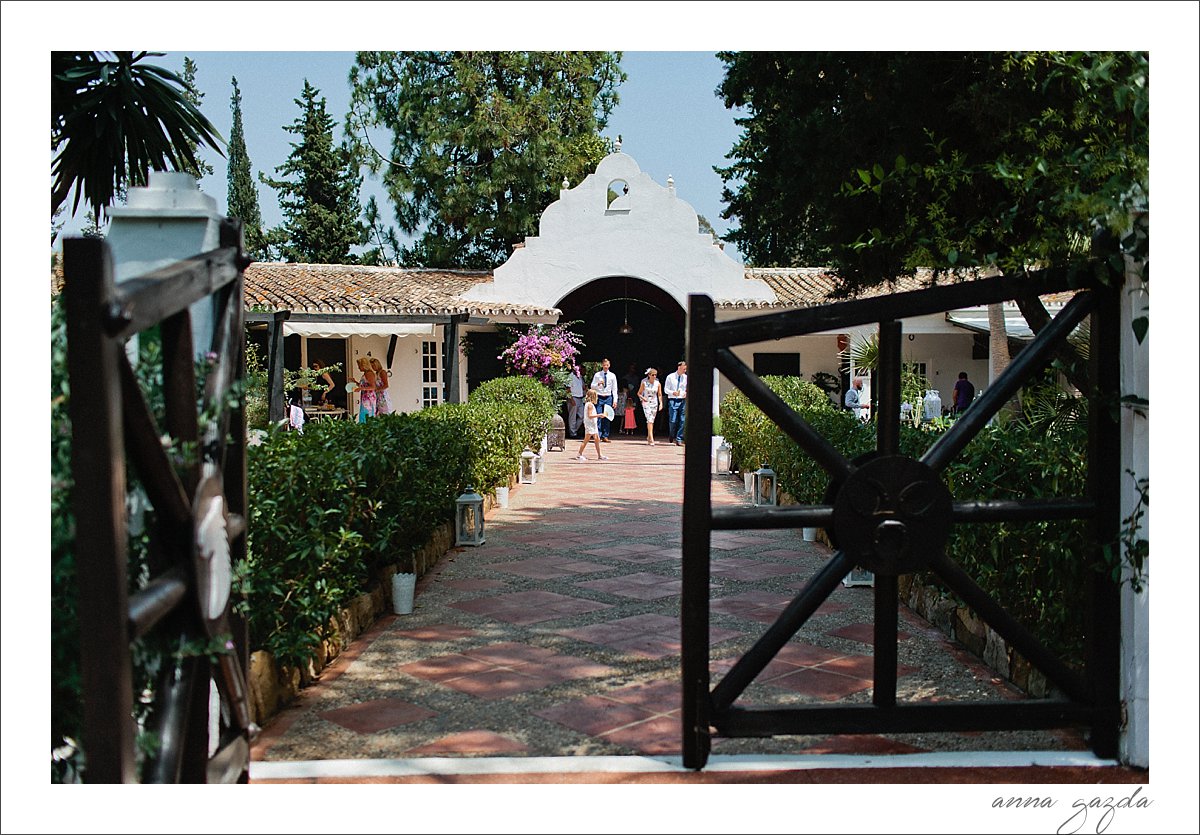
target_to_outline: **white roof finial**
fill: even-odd
[[[667,186],[670,187],[674,187],[674,181],[673,176],[669,174],[667,180]]]
[[[562,189],[565,190],[569,189],[569,183],[568,179],[565,175],[562,181]]]
[[[622,138],[620,134],[619,134],[614,144],[615,152],[620,153],[622,146]]]

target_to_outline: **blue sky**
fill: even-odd
[[[621,134],[624,151],[661,185],[672,175],[679,197],[692,205],[722,235],[730,223],[720,218],[722,180],[712,167],[723,164],[740,132],[734,122],[735,112],[726,108],[714,92],[724,76],[723,66],[712,51],[649,52],[626,52],[620,63],[628,78],[618,89],[620,100],[603,135],[614,139]],[[299,116],[298,99],[305,79],[320,90],[341,134],[350,96],[348,73],[354,62],[354,52],[226,52],[186,50],[147,60],[181,73],[185,54],[197,64],[196,84],[203,97],[201,109],[228,140],[231,123],[231,78],[236,77],[242,94],[242,113],[248,153],[255,171],[272,176],[290,152],[295,136],[283,130]],[[201,181],[201,188],[215,199],[221,212],[226,208],[227,186],[225,158],[205,148],[202,157],[214,167],[214,173]],[[272,226],[282,222],[275,192],[259,182],[259,197],[265,225]],[[374,195],[386,219],[392,214],[379,181],[365,174],[361,202]],[[82,227],[84,211],[63,226],[68,235]],[[386,133],[376,136],[376,146],[385,151],[390,141]],[[734,248],[725,250],[740,260]]]

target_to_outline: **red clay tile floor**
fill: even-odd
[[[425,762],[419,772],[466,773],[454,764],[490,757],[514,758],[508,771],[533,774],[543,767],[576,775],[612,758],[655,772],[677,768],[682,747],[680,665],[680,508],[683,447],[616,440],[605,447],[611,461],[570,466],[564,453],[551,453],[537,483],[512,490],[509,508],[489,511],[484,546],[452,549],[419,583],[413,613],[387,616],[345,650],[294,702],[266,724],[252,749],[252,781],[291,780],[286,774],[374,775],[401,774],[368,763]],[[797,530],[713,533],[709,648],[712,685],[718,682],[831,555],[825,545],[803,541]],[[746,689],[739,702],[749,705],[852,704],[872,699],[873,589],[839,587]],[[959,752],[1035,752],[1088,759],[1082,736],[1067,730],[992,734],[900,734],[712,740],[714,757],[794,757],[853,754],[880,756],[952,756]],[[902,609],[903,630],[898,637],[897,697],[898,701],[1021,699],[1021,694],[917,617]],[[746,504],[741,481],[713,477],[713,505]]]

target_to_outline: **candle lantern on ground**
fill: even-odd
[[[776,473],[765,464],[753,474],[753,504],[757,506],[772,506],[776,505],[777,483]]]
[[[547,435],[546,445],[548,450],[565,450],[566,427],[563,419],[560,415],[555,414],[552,419],[551,425]]]
[[[718,474],[730,474],[731,470],[731,458],[732,448],[724,439],[717,447],[715,455],[715,472]]]
[[[519,482],[523,484],[532,484],[536,483],[537,462],[536,461],[537,457],[535,453],[527,447],[521,454],[519,478]]]
[[[469,485],[456,501],[456,545],[466,545],[477,546],[484,543],[484,528],[483,497]]]

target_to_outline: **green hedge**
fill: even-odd
[[[505,486],[509,475],[518,471],[521,453],[527,446],[537,451],[557,410],[554,396],[548,387],[529,377],[511,376],[487,381],[472,391],[462,411],[470,429],[472,470],[471,476],[479,492],[491,492],[495,486]]]
[[[381,415],[362,424],[345,421],[309,422],[304,433],[277,431],[248,452],[249,509],[248,560],[242,576],[253,648],[267,649],[285,663],[303,663],[319,642],[330,618],[354,596],[364,590],[375,568],[394,563],[411,572],[413,554],[439,526],[453,519],[455,500],[467,485],[488,493],[517,471],[522,450],[537,431],[544,432],[549,420],[547,402],[521,378],[505,378],[487,386],[483,395],[466,404],[446,404],[410,414]],[[546,387],[528,380],[539,391]]]
[[[364,588],[374,568],[394,562],[410,569],[412,555],[439,525],[453,517],[454,500],[469,478],[469,444],[460,425],[428,412],[383,415],[362,424],[345,421],[309,422],[304,433],[277,431],[266,443],[248,449],[249,520],[247,565],[243,577],[253,647],[269,649],[284,662],[301,661],[318,642],[330,617]]]
[[[949,555],[1014,616],[1064,658],[1079,662],[1083,646],[1085,594],[1089,578],[1098,571],[1083,547],[1087,535],[1083,522],[955,525],[947,546]],[[985,428],[945,470],[944,481],[956,501],[1084,495],[1086,486],[1086,433],[1081,427],[1069,428],[1051,435],[1016,422]],[[767,463],[778,475],[779,489],[803,504],[823,504],[829,481],[827,473],[736,389],[721,399],[723,434],[732,447],[734,460],[747,471]],[[845,456],[851,459],[876,449],[875,428],[832,406],[822,392],[818,401],[797,378],[765,377],[763,381]],[[904,424],[900,428],[900,452],[918,458],[945,428],[919,429]],[[937,585],[935,576],[927,575],[922,579]]]

